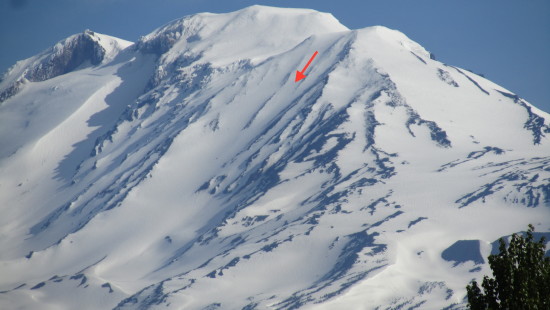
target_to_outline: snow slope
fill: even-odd
[[[456,309],[464,307],[465,284],[490,272],[484,258],[490,253],[492,243],[533,223],[538,232],[550,233],[550,116],[503,88],[468,71],[430,59],[430,53],[402,33],[379,26],[350,31],[329,14],[315,11],[254,6],[226,14],[196,14],[170,23],[141,38],[136,44],[90,32],[68,38],[39,56],[20,62],[6,73],[0,85],[0,93],[6,94],[0,104],[0,292],[1,308],[42,309],[182,309],[393,309],[397,308]],[[314,51],[320,52],[300,82],[294,83],[294,71],[302,68]],[[55,55],[73,55],[67,63]]]

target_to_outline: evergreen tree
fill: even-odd
[[[474,280],[467,287],[468,306],[473,310],[483,309],[534,310],[550,310],[550,258],[544,256],[546,246],[544,237],[535,243],[533,236],[534,228],[530,223],[526,236],[513,234],[508,249],[502,237],[499,241],[499,254],[489,256],[488,260],[493,273],[493,278],[485,276],[481,285],[484,292],[478,287],[478,283]]]

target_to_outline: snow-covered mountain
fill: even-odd
[[[18,309],[457,309],[465,307],[465,284],[490,272],[485,259],[497,239],[522,230],[531,222],[540,234],[550,233],[550,117],[511,92],[471,72],[435,60],[427,50],[398,31],[378,26],[353,31],[340,24],[332,15],[311,10],[254,6],[226,14],[201,13],[174,21],[133,43],[89,31],[67,38],[41,54],[19,62],[2,77],[0,91],[0,309]],[[295,83],[295,71],[301,69],[316,50],[318,54],[306,72],[307,78]]]

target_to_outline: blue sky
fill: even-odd
[[[198,12],[229,12],[254,4],[259,4],[284,7],[304,7],[332,13],[343,24],[352,29],[382,25],[401,31],[436,55],[438,60],[483,74],[489,79],[519,95],[541,109],[550,112],[550,0],[481,0],[477,1],[423,0],[346,0],[330,1],[316,0],[295,1],[280,0],[276,1],[216,0],[0,0],[0,71],[4,71],[18,60],[32,56],[70,35],[87,29],[133,41],[171,20]]]

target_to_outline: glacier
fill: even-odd
[[[531,222],[542,236],[550,234],[550,115],[496,84],[470,71],[434,60],[429,51],[400,32],[379,25],[351,31],[330,14],[311,10],[253,6],[226,14],[201,13],[170,22],[134,43],[89,31],[69,37],[35,57],[18,62],[2,76],[0,88],[0,308],[23,309],[464,309],[465,287],[470,280],[490,273],[486,260],[496,239],[521,231]],[[301,69],[314,51],[319,52],[302,81],[294,83],[295,71]]]

